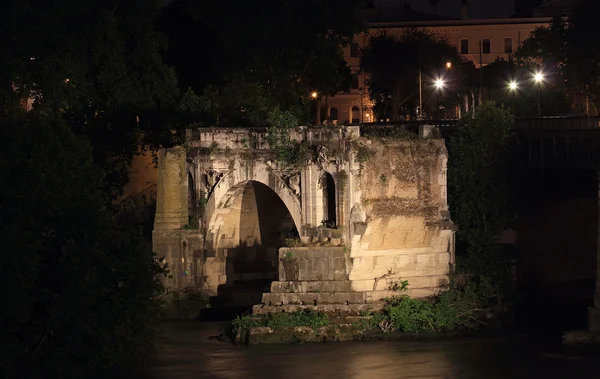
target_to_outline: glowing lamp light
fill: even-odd
[[[509,83],[509,86],[510,90],[514,91],[518,89],[518,85],[517,82],[513,81]]]
[[[446,65],[446,66],[449,70],[452,66],[452,63],[451,62],[447,62]]]
[[[445,83],[443,79],[438,79],[435,81],[435,85],[437,89],[442,89],[444,87]]]
[[[539,82],[543,81],[544,77],[543,73],[539,72],[537,73],[536,73],[534,77],[535,81],[539,83]]]
[[[317,98],[318,94],[317,92],[312,92],[311,95],[312,98],[315,99]]]

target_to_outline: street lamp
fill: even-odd
[[[450,61],[446,63],[446,68],[448,69],[452,68],[452,61],[451,63]]]
[[[516,93],[518,89],[518,83],[515,81],[511,81],[509,84],[509,88],[510,90],[513,94],[513,114],[516,118]]]
[[[313,91],[310,95],[313,100],[314,98],[315,102],[315,107],[316,109],[315,114],[316,112],[315,119],[315,124],[317,127],[320,123],[320,107],[317,100],[318,96],[318,93],[315,91]]]
[[[445,81],[441,78],[439,78],[435,80],[435,85],[437,89],[441,91],[444,87],[445,85]]]
[[[441,107],[442,97],[442,91],[445,86],[445,82],[443,78],[437,78],[434,83],[437,90],[439,90],[439,102],[438,106],[440,110],[440,119],[442,115]]]
[[[539,71],[534,75],[535,84],[536,82],[537,86],[537,93],[538,97],[537,101],[538,111],[538,117],[540,118],[542,117],[541,108],[541,104],[540,100],[541,94],[541,86],[544,80],[544,76],[543,72]]]

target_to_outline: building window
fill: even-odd
[[[351,89],[358,89],[359,87],[359,79],[357,74],[353,74],[352,77]]]
[[[358,107],[354,106],[351,110],[351,114],[352,124],[359,124],[360,122],[360,111]]]
[[[481,49],[483,54],[490,54],[491,52],[491,44],[490,39],[483,39],[481,43],[482,43]]]
[[[512,38],[505,38],[504,41],[504,52],[508,54],[512,54],[513,52],[513,43]]]
[[[352,43],[350,47],[350,57],[351,57],[355,58],[359,56],[359,47],[358,43]]]
[[[460,42],[460,54],[469,54],[469,43],[468,39],[461,39]]]
[[[333,120],[337,120],[338,118],[338,112],[337,108],[333,107],[330,110],[330,119]]]

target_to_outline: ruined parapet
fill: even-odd
[[[350,278],[353,290],[369,292],[369,301],[376,301],[393,294],[391,289],[401,281],[408,280],[409,285],[408,296],[419,297],[434,295],[447,280],[451,264],[454,260],[454,227],[448,211],[446,181],[447,150],[442,139],[407,138],[400,139],[388,138],[375,138],[371,141],[365,140],[359,141],[360,148],[369,150],[369,154],[363,154],[363,162],[354,161],[351,176],[354,180],[351,220],[351,246],[352,268]]]
[[[186,160],[186,150],[182,147],[175,147],[170,149],[164,149],[159,152],[158,163],[158,175],[156,212],[154,230],[177,230],[188,224],[188,200]]]

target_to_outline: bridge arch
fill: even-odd
[[[302,223],[302,211],[300,199],[300,191],[299,182],[300,174],[289,176],[288,182],[298,182],[297,186],[294,190],[290,186],[283,178],[278,175],[265,163],[257,162],[251,168],[241,167],[233,169],[225,173],[212,190],[206,204],[204,215],[204,223],[206,230],[205,245],[209,250],[213,241],[213,236],[218,226],[218,219],[226,207],[227,203],[231,201],[232,197],[237,194],[242,185],[250,181],[258,182],[270,188],[281,200],[289,212],[294,222],[296,229],[300,232]]]
[[[272,170],[270,166],[263,162],[253,162],[251,167],[236,167],[223,173],[218,182],[214,186],[207,201],[203,219],[204,231],[205,289],[213,296],[214,308],[237,309],[241,311],[260,301],[261,293],[268,292],[272,281],[278,280],[278,249],[285,246],[286,239],[299,237],[302,220],[299,180],[299,174],[290,176],[282,177]],[[224,301],[229,302],[225,305],[220,303]]]

